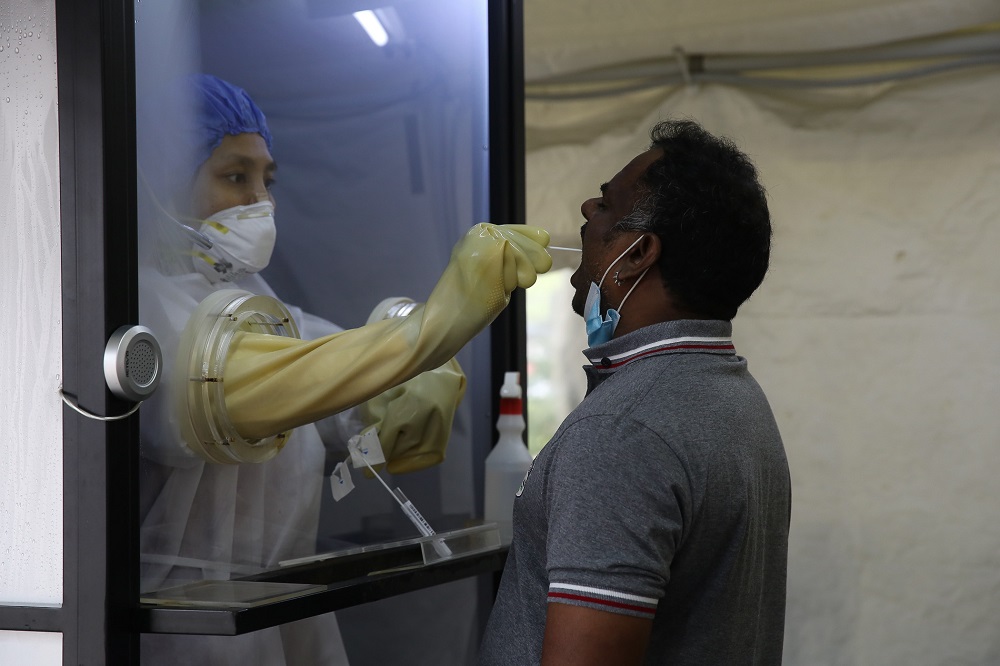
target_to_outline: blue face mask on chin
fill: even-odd
[[[589,347],[593,347],[611,340],[620,319],[620,309],[624,306],[625,302],[642,279],[648,270],[644,271],[636,282],[628,291],[617,309],[609,308],[605,316],[601,316],[601,287],[605,278],[610,271],[644,236],[640,236],[623,252],[612,262],[602,276],[600,282],[596,284],[591,281],[584,309],[584,315]]]
[[[591,282],[585,308],[585,323],[589,346],[593,347],[608,341],[612,339],[614,331],[620,318],[619,312],[614,309],[608,309],[606,317],[602,317],[600,311],[600,292],[598,284]]]

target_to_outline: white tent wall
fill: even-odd
[[[528,104],[527,222],[555,230],[554,244],[578,244],[579,204],[648,144],[648,129],[660,118],[688,116],[733,139],[755,160],[768,191],[774,224],[773,264],[763,286],[733,321],[737,348],[769,395],[785,440],[793,481],[785,655],[786,664],[1000,664],[1000,531],[994,523],[1000,500],[995,490],[1000,471],[1000,350],[995,343],[1000,320],[1000,69],[994,65],[892,85],[828,91],[767,91],[708,85],[645,92],[626,98]],[[553,345],[561,366],[578,367],[584,358],[564,338]],[[569,310],[568,294],[560,307],[572,328],[583,325]],[[528,62],[529,72],[549,66]]]
[[[711,0],[542,0],[525,1],[525,76],[530,83],[568,72],[661,56],[679,47],[688,53],[726,53],[795,52],[851,48],[936,34],[999,20],[1000,8],[995,0]]]

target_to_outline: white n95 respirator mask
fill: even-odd
[[[276,235],[273,204],[269,201],[263,201],[254,204],[234,207],[215,213],[202,224],[200,231],[204,238],[212,245],[207,249],[204,242],[194,243],[193,256],[195,268],[212,282],[231,282],[261,271],[268,265],[275,245]]]

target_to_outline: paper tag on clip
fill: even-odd
[[[377,464],[385,463],[385,457],[375,428],[372,428],[361,434],[351,437],[348,442],[348,449],[351,455],[352,465],[356,468],[366,468],[366,463],[373,466]]]
[[[355,487],[351,476],[350,469],[343,461],[336,465],[330,477],[331,492],[334,500],[338,501],[352,491]]]

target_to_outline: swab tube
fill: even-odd
[[[426,537],[437,534],[419,511],[398,487],[393,491],[385,482],[366,459],[362,458],[368,467],[383,486],[393,497],[400,506],[404,513],[422,535]],[[443,540],[434,540],[432,545],[437,553],[443,558],[450,558],[453,554]]]

